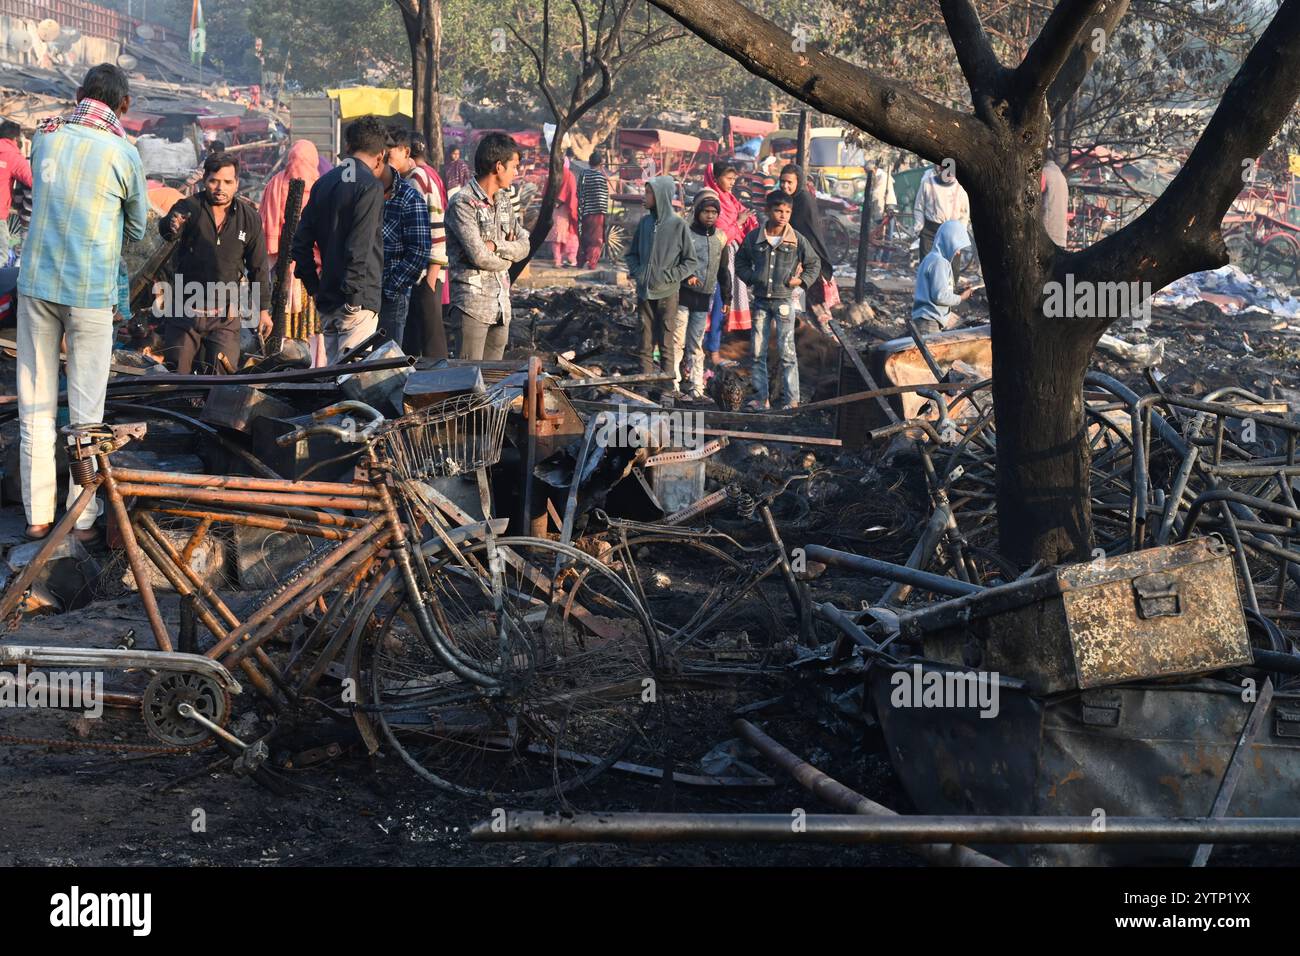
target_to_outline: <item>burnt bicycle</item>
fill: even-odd
[[[141,744],[122,740],[121,723],[101,740],[82,723],[59,739],[0,735],[10,743],[185,753],[217,744],[234,760],[236,768],[273,787],[284,783],[268,746],[282,730],[325,719],[354,723],[371,754],[387,746],[428,782],[465,795],[538,795],[567,792],[599,775],[640,740],[656,706],[657,632],[626,581],[591,556],[560,542],[505,534],[506,520],[493,518],[487,468],[499,461],[511,395],[499,386],[486,394],[462,395],[391,422],[362,402],[343,402],[315,413],[313,422],[279,439],[286,446],[324,433],[357,444],[358,462],[352,482],[298,481],[143,470],[115,466],[113,454],[145,433],[145,424],[65,426],[71,473],[83,490],[31,561],[0,594],[0,618],[14,624],[38,572],[98,492],[104,493],[156,646],[146,649],[38,646],[0,641],[0,667],[67,667],[102,671],[115,679],[109,703],[148,739]],[[316,547],[278,586],[235,609],[190,563],[204,537],[221,525],[268,529],[309,537]],[[200,627],[180,647],[160,610],[150,571],[162,576]],[[438,490],[438,479],[457,476],[477,481],[484,519],[477,522]],[[235,701],[253,699],[259,737],[239,736],[230,729]]]

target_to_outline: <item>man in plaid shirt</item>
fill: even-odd
[[[385,192],[382,233],[384,262],[383,266],[382,301],[378,324],[400,347],[403,342],[412,289],[429,266],[433,238],[428,204],[422,194],[398,173],[389,162],[385,162],[380,176]],[[390,134],[388,147],[395,145]]]
[[[131,100],[126,74],[113,64],[101,64],[90,69],[76,92],[77,108],[70,114],[38,125],[30,161],[35,174],[31,225],[24,247],[18,282],[17,351],[17,388],[19,404],[22,489],[30,539],[44,538],[52,526],[56,505],[55,441],[60,385],[60,343],[66,341],[68,410],[71,424],[102,422],[113,340],[113,307],[118,301],[118,275],[123,239],[140,240],[145,234],[148,209],[147,189],[139,153],[127,140],[118,117],[128,111]],[[101,505],[93,499],[77,520],[76,537],[88,541]],[[70,482],[68,506],[79,497],[82,487]]]

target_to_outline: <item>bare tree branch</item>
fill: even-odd
[[[634,43],[622,51],[621,55],[625,60],[629,60],[648,50],[687,37],[688,32],[665,26],[651,33],[645,34]]]
[[[585,16],[583,12],[580,0],[570,0],[579,22],[581,34],[581,62],[585,64],[588,60],[590,54],[588,28]]]
[[[1060,0],[1052,11],[1038,36],[1033,42],[1021,63],[1015,70],[1015,102],[1017,113],[1023,117],[1038,109],[1044,95],[1079,44],[1084,30],[1098,12],[1106,7],[1110,0]]]
[[[536,64],[538,77],[537,84],[548,104],[553,116],[558,118],[561,114],[558,104],[547,82],[545,58],[522,34],[515,26],[511,24],[510,28],[511,32],[520,43],[532,56]]]
[[[1183,168],[1155,202],[1133,222],[1087,249],[1065,258],[1060,271],[1099,280],[1124,278],[1130,281],[1149,281],[1155,290],[1186,274],[1227,264],[1228,255],[1219,231],[1223,218],[1242,189],[1244,164],[1261,155],[1300,97],[1300,0],[1285,0],[1238,70]]]
[[[1080,29],[1076,36],[1079,41],[1074,43],[1063,63],[1056,68],[1053,79],[1049,79],[1046,91],[1049,115],[1056,116],[1060,111],[1075,95],[1091,67],[1101,52],[1091,41],[1094,31],[1100,29],[1105,43],[1109,44],[1115,35],[1119,24],[1129,8],[1129,0],[1108,0]],[[1037,101],[1025,99],[1021,101],[1026,108],[1034,108]],[[1088,0],[1073,0],[1078,4]]]
[[[979,15],[971,0],[940,0],[940,7],[960,66],[970,88],[977,112],[986,107],[999,90],[1008,71],[998,60]]]
[[[792,35],[733,0],[648,0],[654,5],[757,75],[818,110],[835,115],[888,142],[936,162],[952,156],[964,165],[993,151],[992,136],[987,127],[974,117],[948,108],[915,93],[907,84],[899,83],[814,48],[795,52]]]

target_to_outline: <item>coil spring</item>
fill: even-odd
[[[69,464],[69,468],[71,476],[74,482],[79,485],[84,485],[90,481],[96,472],[95,461],[91,458],[84,459],[74,459]]]
[[[729,484],[726,489],[728,499],[733,502],[739,515],[744,519],[748,520],[753,518],[757,509],[757,502],[753,497],[737,484]]]

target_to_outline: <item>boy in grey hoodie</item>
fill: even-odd
[[[670,176],[656,176],[647,181],[644,201],[649,213],[641,219],[625,257],[631,278],[636,282],[638,310],[642,325],[642,337],[639,355],[643,373],[657,371],[653,357],[654,347],[659,346],[662,370],[672,375],[672,389],[676,392],[680,379],[680,367],[683,336],[679,335],[678,301],[680,284],[697,270],[696,256],[686,221],[671,210],[675,186]]]

